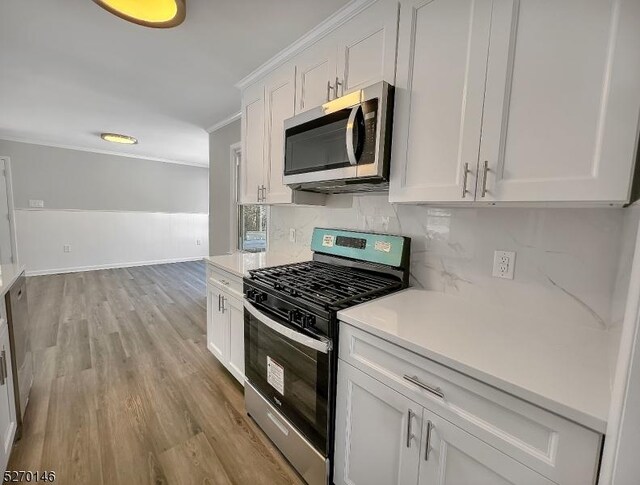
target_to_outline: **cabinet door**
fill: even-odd
[[[395,84],[398,19],[399,5],[397,1],[387,0],[380,0],[341,27],[338,33],[338,70],[337,74],[340,84],[337,95],[340,96],[383,80],[393,85]]]
[[[0,462],[1,472],[5,471],[13,443],[16,429],[16,416],[12,372],[10,348],[8,333],[8,327],[5,321],[0,320],[3,329],[0,335],[0,355],[4,364],[4,370],[1,381],[0,390]]]
[[[208,313],[207,330],[207,340],[208,348],[220,362],[226,366],[228,361],[228,341],[229,337],[228,332],[228,315],[222,312],[222,294],[216,287],[208,286],[208,300],[207,309]]]
[[[491,15],[491,0],[406,0],[401,3],[399,34],[396,100],[390,195],[390,202],[453,202],[474,200],[481,130],[482,112]]]
[[[391,485],[398,484],[415,485],[417,481],[421,435],[421,419],[422,407],[343,361],[339,361],[337,393],[337,409],[334,478],[335,485]]]
[[[283,183],[284,161],[284,121],[294,115],[295,105],[295,68],[294,65],[281,68],[271,75],[265,85],[266,119],[265,129],[266,133],[265,158],[267,195],[267,203],[290,203],[292,198],[291,190]]]
[[[531,485],[553,485],[553,482],[545,478],[519,462],[490,446],[486,443],[428,410],[423,408],[422,420],[423,424],[420,468],[419,473],[419,485]]]
[[[295,110],[297,114],[322,105],[329,100],[335,98],[334,86],[336,75],[336,49],[334,41],[331,36],[307,49],[296,57],[296,99]]]
[[[490,201],[613,201],[624,202],[628,201],[637,135],[640,106],[640,57],[637,50],[640,43],[640,2],[633,0],[496,0],[493,12],[480,162],[487,161],[488,172],[485,194],[479,193],[478,199]]]
[[[240,383],[244,385],[244,311],[242,301],[230,295],[223,295],[224,299],[224,312],[227,316],[229,324],[229,341],[228,364],[228,369]]]
[[[246,88],[242,95],[242,158],[240,168],[240,203],[247,204],[259,202],[259,192],[263,184],[264,176],[264,85],[260,82]]]

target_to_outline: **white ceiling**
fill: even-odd
[[[104,150],[157,159],[204,165],[208,165],[208,136],[205,129],[240,110],[240,98],[235,83],[348,2],[341,0],[187,0],[187,17],[183,24],[173,29],[150,29],[130,23],[110,14],[90,0],[0,0],[0,138],[12,139],[95,150]],[[128,134],[139,138],[139,145],[121,146],[102,141],[97,135],[104,131]]]

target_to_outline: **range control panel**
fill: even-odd
[[[315,228],[313,234],[311,245],[312,251],[331,255],[346,257],[357,260],[383,264],[400,268],[405,250],[408,246],[409,239],[402,236],[386,235],[333,229]]]

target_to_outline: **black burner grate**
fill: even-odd
[[[302,262],[250,271],[251,279],[265,284],[290,295],[324,307],[328,309],[338,309],[364,302],[402,288],[402,282],[396,279],[374,274],[358,269],[328,264],[316,261]]]

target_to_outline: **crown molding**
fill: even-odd
[[[222,120],[207,128],[206,130],[208,133],[212,133],[228,125],[241,118],[241,112],[238,112]]]
[[[101,149],[83,147],[79,146],[49,142],[35,139],[15,137],[7,136],[0,134],[0,141],[5,141],[29,144],[34,145],[65,149],[108,155],[152,161],[205,168],[209,168],[209,166],[205,164],[201,164],[193,162],[175,160],[125,153]]]
[[[235,85],[238,89],[242,90],[255,81],[264,76],[286,62],[305,49],[318,41],[345,23],[378,0],[353,0],[312,29],[241,80]]]

